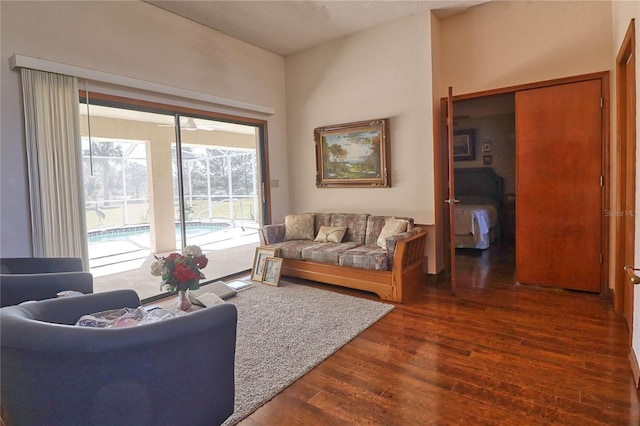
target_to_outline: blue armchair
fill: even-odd
[[[163,321],[128,328],[102,329],[72,326],[82,315],[111,309],[139,306],[140,302],[134,290],[120,290],[110,292],[31,302],[0,309],[1,344],[0,373],[3,412],[9,425],[216,425],[222,423],[234,410],[234,372],[237,314],[234,304],[222,304]]]
[[[81,258],[1,258],[0,263],[1,268],[0,279],[0,307],[14,305],[31,300],[39,300],[58,297],[56,293],[67,290],[74,290],[85,294],[93,293],[93,278],[91,274],[83,271]]]

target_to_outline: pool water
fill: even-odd
[[[114,241],[129,240],[150,240],[150,225],[140,225],[123,228],[116,228],[93,231],[89,231],[87,236],[89,244]],[[186,232],[187,238],[191,238],[226,229],[232,228],[234,224],[226,222],[216,222],[212,223],[208,223],[186,224]],[[181,240],[181,235],[180,226],[176,224],[176,241]]]

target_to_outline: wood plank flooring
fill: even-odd
[[[478,256],[470,252],[458,256],[458,291],[454,297],[446,281],[425,283],[419,299],[409,304],[397,305],[394,310],[240,423],[244,426],[267,425],[332,425],[355,424],[396,425],[640,425],[639,393],[633,386],[627,351],[628,332],[622,318],[614,313],[610,301],[597,295],[514,284],[513,252],[500,243]],[[317,287],[376,300],[375,295],[300,281]]]

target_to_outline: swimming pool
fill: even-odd
[[[131,226],[87,231],[88,244],[96,243],[117,241],[126,240],[139,240],[150,241],[150,224],[142,224]],[[231,228],[235,226],[231,221],[218,221],[216,222],[190,222],[186,223],[186,233],[187,239]],[[181,228],[180,224],[176,224],[176,240],[181,240]]]

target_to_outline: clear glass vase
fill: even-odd
[[[177,307],[178,309],[186,312],[187,311],[192,307],[192,304],[186,294],[186,290],[179,290],[178,293],[178,302]]]

